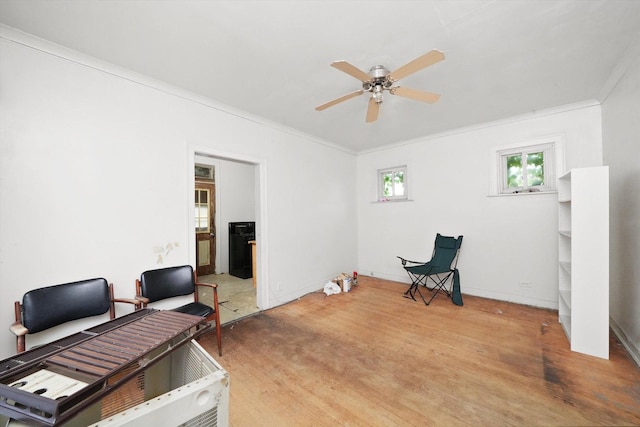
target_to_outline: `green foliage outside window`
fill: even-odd
[[[383,196],[388,197],[396,196],[400,196],[404,195],[404,173],[400,171],[383,173]]]
[[[507,156],[507,187],[511,188],[527,186],[528,187],[544,185],[544,152],[536,152],[538,153],[518,154]],[[526,178],[524,172],[524,171],[526,171]]]
[[[522,155],[507,156],[507,187],[511,188],[514,187],[519,187],[523,185],[522,162]]]
[[[538,152],[536,153],[531,153],[527,154],[527,182],[529,186],[537,186],[544,185],[544,157],[543,152]]]

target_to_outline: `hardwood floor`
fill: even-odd
[[[317,293],[223,327],[223,356],[216,358],[230,374],[230,420],[232,426],[311,426],[498,425],[640,425],[640,369],[611,333],[610,361],[571,352],[557,319],[558,312],[463,295],[465,305],[458,308],[440,294],[430,306],[401,297],[407,285],[361,276],[351,293],[328,296]],[[200,342],[211,354],[216,354],[215,339],[206,335]]]

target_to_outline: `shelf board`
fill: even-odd
[[[564,315],[559,317],[560,322],[565,333],[569,340],[570,343],[571,341],[571,317],[567,315]]]
[[[560,267],[570,274],[571,274],[571,262],[569,261],[560,261],[559,263]]]
[[[571,290],[567,289],[565,290],[561,290],[559,291],[560,297],[562,301],[570,310],[571,308]]]

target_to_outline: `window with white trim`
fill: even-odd
[[[508,194],[546,192],[555,191],[556,186],[555,145],[554,141],[548,143],[514,147],[498,150],[496,162],[497,170],[497,194]]]
[[[400,166],[398,167],[388,168],[378,170],[378,201],[407,200],[408,196],[407,166]]]

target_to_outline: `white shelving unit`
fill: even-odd
[[[559,320],[570,342],[571,350],[607,359],[609,358],[609,171],[607,166],[574,169],[561,176],[558,181],[559,224]]]

